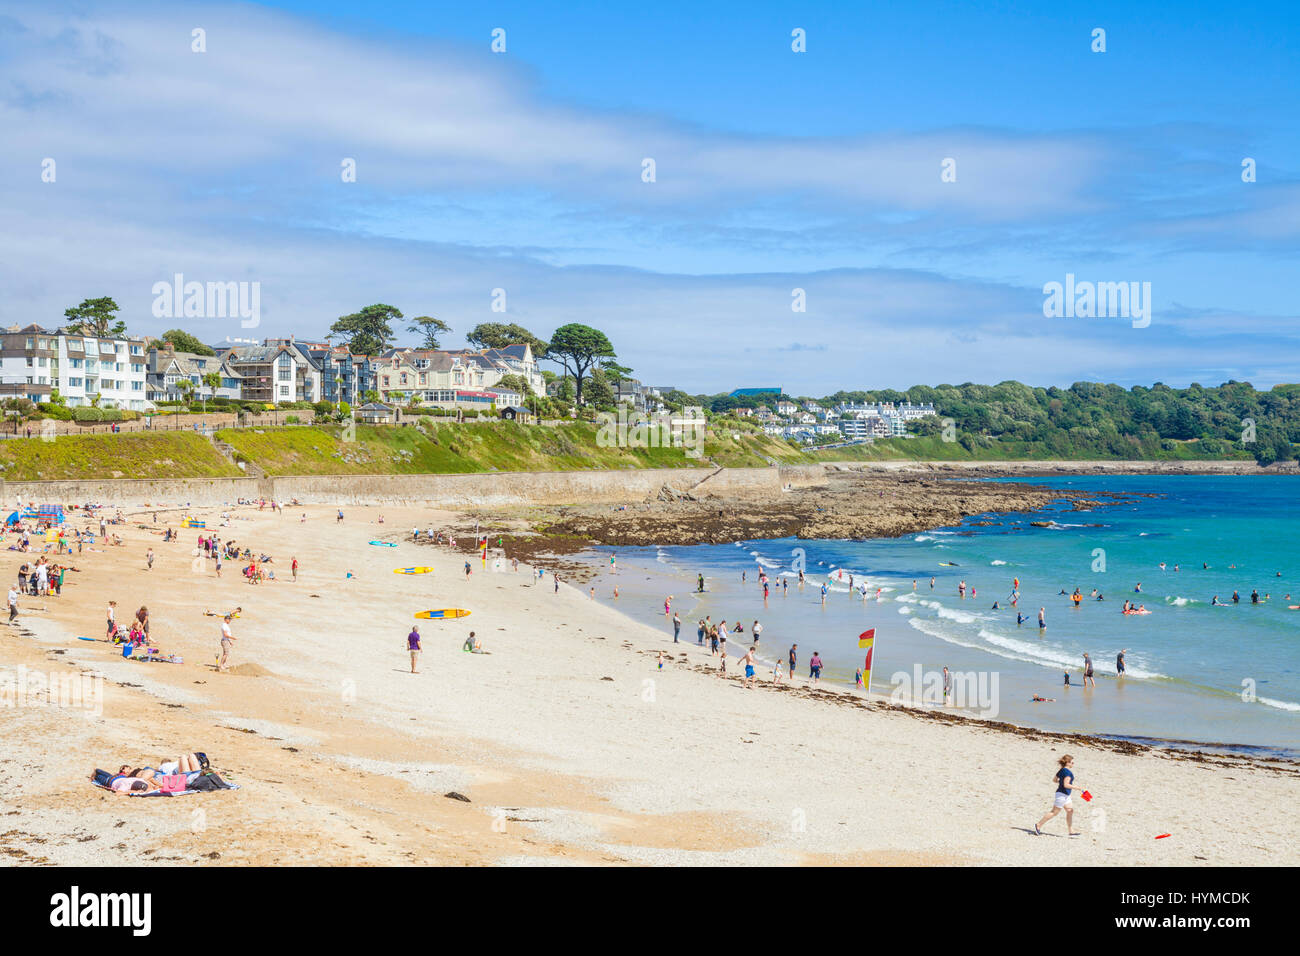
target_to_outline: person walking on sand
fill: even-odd
[[[788,678],[792,681],[797,663],[797,643],[793,643],[788,653]]]
[[[292,580],[296,583],[297,581],[299,564],[297,558],[294,556],[291,563]]]
[[[819,683],[823,664],[818,652],[814,651],[810,661],[810,679],[814,685]]]
[[[754,689],[755,683],[755,655],[754,648],[752,645],[747,651],[742,661],[744,666],[744,679],[743,686],[749,689]]]
[[[146,558],[147,570],[151,570],[153,566],[155,556],[152,547],[147,549]]]
[[[672,620],[673,625],[674,643],[678,643],[681,626],[681,621],[680,616],[674,612]]]
[[[1057,785],[1052,809],[1034,826],[1035,835],[1042,835],[1041,827],[1064,809],[1066,813],[1068,836],[1079,836],[1078,832],[1074,831],[1072,821],[1073,814],[1072,791],[1078,789],[1072,769],[1073,757],[1067,753],[1059,759],[1059,768],[1053,778]]]
[[[1084,661],[1084,688],[1090,685],[1095,688],[1095,679],[1093,662],[1089,654],[1085,652],[1083,655]]]
[[[235,639],[232,634],[230,625],[231,615],[225,614],[221,626],[220,653],[217,670],[222,673],[226,671],[230,652]]]
[[[418,674],[417,664],[421,650],[420,637],[418,626],[414,626],[408,636],[408,649],[412,674]]]
[[[952,706],[953,702],[952,685],[952,676],[947,666],[944,666],[942,675],[943,683],[943,703],[945,707]]]
[[[466,580],[468,581],[472,573],[472,567],[470,561],[466,560],[464,564],[464,568]]]
[[[18,615],[18,601],[19,595],[12,583],[8,591],[8,604],[9,612],[8,623],[11,625]]]

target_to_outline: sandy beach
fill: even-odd
[[[195,530],[163,544],[161,527],[177,527],[183,508],[136,508],[116,530],[125,544],[76,556],[61,597],[21,597],[19,620],[0,634],[0,670],[103,675],[102,710],[6,705],[0,764],[1,859],[11,864],[171,865],[304,864],[759,864],[1296,865],[1300,827],[1286,812],[1300,794],[1300,767],[1227,757],[1210,759],[1049,735],[1017,734],[967,721],[927,719],[867,703],[858,693],[809,689],[799,673],[792,689],[774,690],[765,667],[757,690],[742,689],[735,656],[724,680],[685,620],[680,645],[670,631],[633,622],[602,596],[503,564],[499,573],[449,548],[411,544],[410,529],[463,527],[465,516],[408,507],[348,507],[340,524],[333,508],[231,508],[231,527],[218,527],[220,508],[194,510],[219,535],[273,556],[277,580],[249,586],[232,560],[217,579],[211,561],[194,563]],[[91,787],[91,768],[146,763],[201,749],[240,791],[134,800]],[[106,601],[117,600],[119,620],[148,605],[156,644],[184,664],[125,662],[102,637]],[[1068,751],[1093,802],[1075,801],[1077,838],[1067,839],[1062,815],[1035,838],[1032,825],[1050,807],[1058,756]],[[220,612],[237,606],[232,672],[216,673]],[[411,675],[404,640],[414,622],[424,638],[419,674]],[[471,610],[460,620],[413,622],[413,612],[445,606]],[[470,630],[483,641],[486,655],[461,652]],[[394,567],[434,567],[429,575],[394,575]],[[8,551],[10,578],[27,556]],[[301,564],[298,583],[289,581],[293,557]],[[771,634],[772,645],[799,636]]]

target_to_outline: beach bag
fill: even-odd
[[[230,786],[214,771],[208,771],[203,772],[191,782],[190,789],[207,792],[219,790],[230,789]]]
[[[181,793],[187,789],[186,782],[187,778],[185,774],[174,774],[159,776],[155,778],[163,793]]]

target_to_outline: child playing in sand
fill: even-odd
[[[1072,771],[1073,759],[1071,755],[1067,754],[1058,759],[1059,767],[1053,778],[1057,785],[1053,807],[1034,827],[1035,835],[1042,835],[1041,826],[1059,814],[1062,809],[1066,810],[1067,822],[1067,831],[1070,836],[1080,835],[1073,828],[1072,820],[1073,816],[1072,791],[1079,788]]]

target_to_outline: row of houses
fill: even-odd
[[[783,397],[773,402],[771,409],[766,405],[735,408],[732,413],[741,417],[751,417],[762,422],[766,434],[807,442],[838,436],[847,441],[871,441],[879,438],[908,437],[908,423],[937,413],[932,403],[843,403],[827,408],[814,401],[806,401],[801,404]]]
[[[0,397],[21,397],[44,403],[57,390],[69,406],[91,405],[143,411],[160,401],[194,397],[221,397],[272,405],[296,402],[346,402],[356,407],[377,394],[380,402],[468,408],[520,404],[531,394],[545,394],[545,382],[529,344],[482,350],[441,350],[394,348],[375,356],[354,354],[342,346],[280,338],[256,343],[227,343],[214,346],[215,356],[206,356],[177,350],[169,343],[144,337],[98,337],[32,325],[0,331]],[[506,389],[498,385],[507,376],[516,376],[516,384]]]

